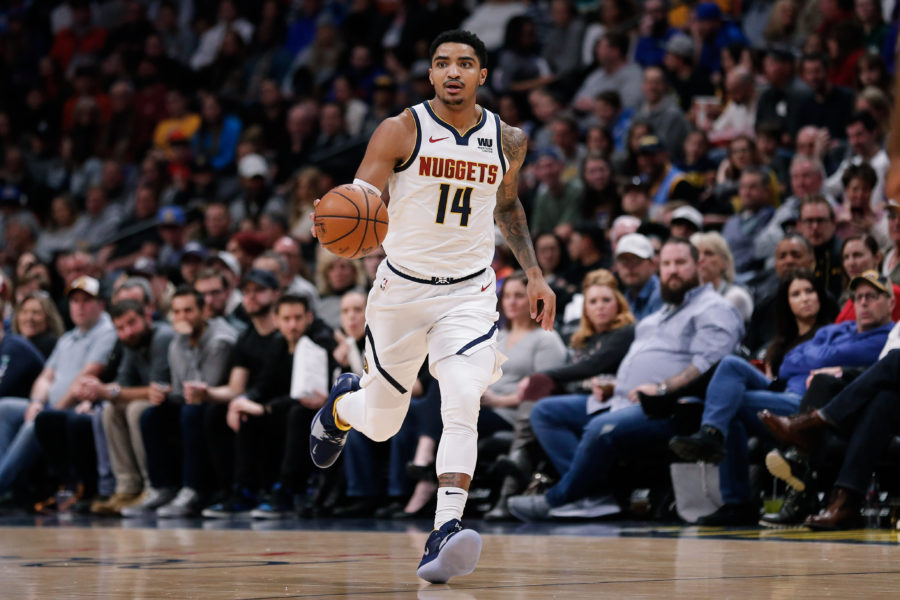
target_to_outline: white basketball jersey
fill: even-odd
[[[408,109],[416,122],[416,143],[411,156],[394,170],[389,180],[390,201],[388,209],[390,224],[383,246],[391,264],[428,276],[460,277],[490,266],[494,252],[494,212],[497,191],[508,165],[502,149],[499,117],[483,107],[480,121],[462,135],[451,125],[440,119],[427,101]]]

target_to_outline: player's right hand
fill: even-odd
[[[313,221],[313,225],[311,227],[311,234],[313,238],[317,238],[314,221],[315,219],[315,210],[309,214],[309,216],[311,221]],[[313,201],[314,208],[317,207],[320,202],[319,197]]]

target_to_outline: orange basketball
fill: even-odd
[[[381,244],[387,234],[388,224],[388,213],[378,194],[363,186],[352,184],[344,184],[331,189],[320,200],[315,210],[314,224],[317,237],[321,245],[334,254],[346,258],[359,258],[371,253]]]

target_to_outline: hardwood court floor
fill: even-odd
[[[482,560],[475,573],[446,585],[430,586],[413,575],[426,536],[415,526],[406,531],[363,532],[170,529],[131,529],[120,527],[0,527],[0,598],[44,598],[378,598],[453,600],[631,597],[650,598],[859,598],[896,597],[900,584],[900,555],[896,532],[862,533],[876,544],[817,541],[806,534],[776,534],[777,540],[769,541],[759,531],[735,532],[737,539],[730,532],[676,528],[625,532],[629,537],[594,537],[576,525],[572,535],[485,534]]]

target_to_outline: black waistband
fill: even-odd
[[[396,274],[401,277],[408,280],[423,284],[434,285],[450,285],[474,278],[482,274],[486,269],[484,268],[476,272],[460,277],[442,277],[420,278],[412,276],[402,272],[397,269],[386,260],[387,266]]]

